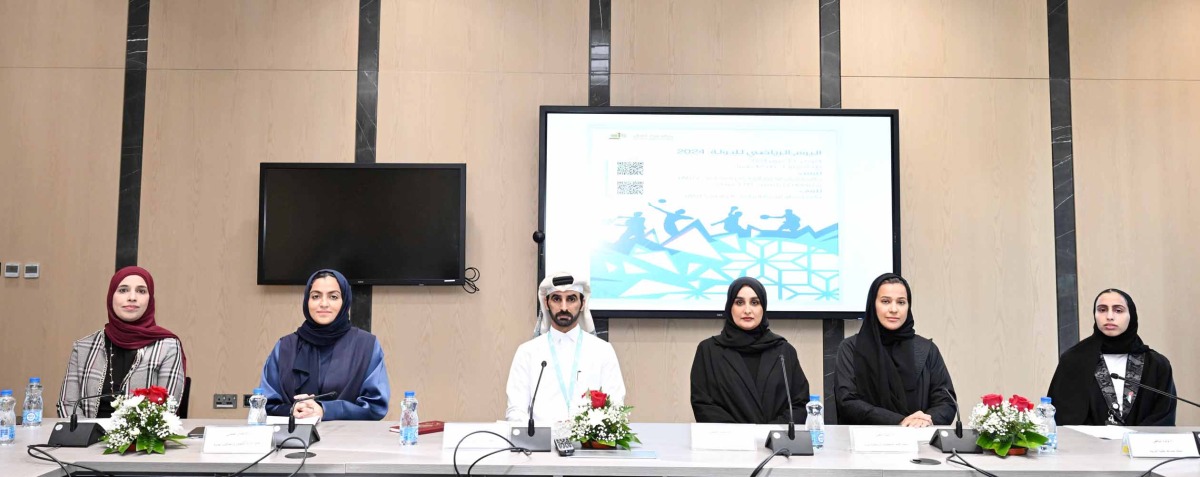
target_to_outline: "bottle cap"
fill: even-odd
[[[36,383],[40,384],[40,377],[31,377],[30,379],[30,383]]]
[[[415,392],[413,391],[405,391],[404,396],[406,398],[415,397]]]
[[[13,393],[12,390],[6,389],[4,390],[0,390],[0,396],[12,396]]]
[[[1040,402],[1044,404],[1051,404],[1052,402],[1052,398],[1050,397],[1041,397]]]
[[[815,394],[808,397],[810,397],[810,401],[820,401],[820,396]]]
[[[255,395],[263,395],[264,393],[264,389],[260,387],[256,388],[254,388],[253,393]]]

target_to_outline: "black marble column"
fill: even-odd
[[[610,95],[612,12],[611,0],[589,0],[589,71],[588,80],[589,92],[588,105],[595,107],[610,106]],[[597,336],[607,341],[609,340],[609,318],[594,318]]]
[[[1052,165],[1057,308],[1058,350],[1060,354],[1079,342],[1079,297],[1077,269],[1076,227],[1074,189],[1070,59],[1069,48],[1068,0],[1047,0],[1048,32]]]
[[[819,7],[820,55],[820,107],[840,109],[842,105],[840,62],[840,0],[818,0]],[[823,323],[822,345],[823,365],[823,384],[824,394],[822,401],[825,405],[825,423],[830,424],[837,424],[837,418],[834,390],[834,372],[838,347],[844,338],[844,321],[840,319],[825,319]]]
[[[372,164],[376,162],[379,56],[380,44],[380,22],[381,5],[379,0],[360,0],[356,102],[355,164]],[[373,287],[369,285],[353,285],[352,289],[353,295],[351,319],[352,324],[366,331],[370,331],[372,324],[372,299]]]
[[[116,269],[137,264],[139,237],[141,188],[147,71],[148,31],[150,0],[129,0],[128,10],[122,127],[116,246]]]

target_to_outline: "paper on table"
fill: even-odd
[[[1096,437],[1101,439],[1114,440],[1123,440],[1124,434],[1137,432],[1133,430],[1119,426],[1084,426],[1072,425],[1070,426],[1060,426],[1066,428]]]
[[[289,418],[285,416],[268,416],[267,419],[266,424],[270,425],[283,424],[288,424]],[[309,418],[302,418],[294,420],[296,424],[308,424],[315,425],[319,422],[318,418],[313,417]]]

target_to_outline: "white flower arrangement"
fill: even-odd
[[[629,448],[632,442],[640,442],[629,426],[629,416],[632,406],[616,406],[609,399],[608,395],[600,391],[589,390],[573,403],[574,411],[571,426],[571,439],[589,445],[599,445],[605,447]]]
[[[182,420],[175,414],[178,405],[173,396],[169,395],[164,388],[154,386],[150,388],[134,390],[134,395],[119,396],[113,401],[114,411],[111,418],[113,428],[101,439],[107,442],[104,454],[125,453],[132,447],[134,451],[150,453],[165,453],[165,442],[170,441],[178,442],[184,438]]]
[[[974,406],[970,419],[971,426],[980,432],[976,443],[982,448],[993,450],[998,456],[1007,456],[1012,448],[1016,447],[1028,449],[1035,448],[1046,442],[1046,437],[1040,433],[1045,432],[1039,424],[1033,413],[1033,404],[1024,397],[1014,395],[1006,402],[998,394],[989,394],[982,397],[982,402]]]

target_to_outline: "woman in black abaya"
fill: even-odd
[[[1167,358],[1146,346],[1138,335],[1138,317],[1135,303],[1129,295],[1118,289],[1108,289],[1101,292],[1094,301],[1093,309],[1095,321],[1092,335],[1074,346],[1062,355],[1048,391],[1056,410],[1056,422],[1061,425],[1175,426],[1176,401],[1143,389],[1132,383],[1138,383],[1174,394],[1175,390],[1171,365]],[[1115,380],[1109,377],[1113,373],[1125,378]]]
[[[767,299],[763,285],[755,278],[741,277],[730,285],[724,310],[724,327],[721,334],[706,339],[698,345],[691,372],[691,402],[696,421],[703,422],[768,424],[789,422],[788,397],[784,384],[784,371],[791,391],[790,401],[795,413],[796,424],[805,424],[805,406],[809,400],[809,384],[800,365],[795,348],[782,337],[770,331],[766,317]],[[786,365],[781,369],[780,356]]]

